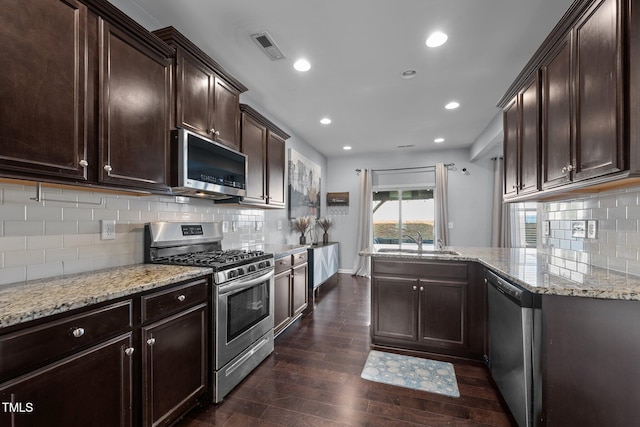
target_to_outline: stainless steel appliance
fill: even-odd
[[[492,376],[511,412],[520,427],[538,426],[541,413],[541,314],[539,296],[515,285],[488,271],[489,337],[489,365]]]
[[[213,269],[212,312],[213,349],[212,354],[213,401],[218,403],[241,381],[273,351],[274,347],[274,303],[273,299],[274,281],[274,256],[260,251],[222,250],[222,232],[220,223],[213,222],[199,223],[158,222],[145,225],[145,262],[182,265],[205,266]]]
[[[185,129],[180,128],[172,132],[171,139],[171,177],[172,193],[222,200],[235,198],[239,200],[246,195],[247,156],[243,154]]]

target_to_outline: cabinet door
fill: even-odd
[[[285,141],[278,136],[270,132],[268,136],[267,161],[267,183],[268,205],[285,207],[285,169],[286,165],[285,150]]]
[[[293,316],[295,316],[303,311],[307,307],[308,301],[308,290],[307,288],[308,284],[307,277],[308,264],[305,263],[292,269],[292,308]]]
[[[215,77],[209,69],[199,61],[179,49],[177,55],[176,102],[176,119],[177,125],[191,130],[209,138],[213,138],[211,131],[212,126],[213,94]]]
[[[575,26],[575,53],[576,69],[575,78],[576,100],[576,142],[573,164],[575,181],[619,171],[624,169],[623,121],[623,81],[621,21],[622,21],[618,0],[601,0],[596,3]]]
[[[420,308],[420,341],[440,347],[452,348],[464,348],[466,344],[466,303],[467,299],[466,292],[467,283],[462,283],[439,281],[419,280],[419,286],[421,303]]]
[[[288,271],[276,275],[274,279],[274,334],[280,332],[292,317],[291,312],[291,275],[289,269]]]
[[[518,107],[517,96],[503,113],[504,139],[503,147],[504,155],[504,196],[508,197],[517,195],[518,183],[518,169],[519,157],[518,150],[519,142]]]
[[[36,371],[0,385],[0,402],[14,402],[14,409],[6,408],[0,412],[0,425],[21,427],[76,426],[102,426],[107,427],[132,425],[132,356],[125,353],[126,349],[132,348],[132,334],[128,333],[83,351]]]
[[[91,111],[86,98],[87,76],[87,7],[74,0],[49,0],[26,2],[22,0],[4,0],[0,14],[0,58],[2,62],[3,76],[0,80],[0,168],[14,172],[87,180],[86,169],[80,163],[87,158],[87,116]]]
[[[149,49],[134,39],[105,21],[101,21],[101,53],[102,57],[100,83],[101,87],[100,114],[100,165],[99,178],[100,182],[152,188],[167,188],[168,143],[170,122],[171,60]]]
[[[265,126],[259,123],[249,115],[243,113],[242,118],[242,144],[241,151],[248,156],[247,160],[248,164],[246,189],[247,193],[244,200],[248,202],[262,204],[266,203],[266,191],[265,186],[266,178],[265,161],[267,153],[267,130]]]
[[[535,192],[539,190],[540,149],[539,132],[539,82],[538,73],[535,73],[519,96],[521,105],[520,110],[521,114],[519,156],[519,183],[518,194],[524,194]]]
[[[240,150],[240,120],[239,97],[239,92],[230,85],[216,75],[214,85],[214,99],[213,126],[216,132],[215,140],[237,150]]]
[[[418,283],[418,279],[383,277],[374,277],[372,289],[372,335],[382,337],[416,342],[418,338]]]
[[[543,189],[555,187],[569,182],[570,176],[566,168],[571,163],[572,135],[572,91],[571,86],[572,66],[571,62],[572,52],[572,33],[569,33],[550,54],[543,62],[542,69],[542,183]]]
[[[208,342],[207,337],[207,304],[201,304],[190,309],[145,327],[142,334],[143,344],[142,356],[143,360],[143,391],[144,395],[143,426],[168,425],[195,405],[195,399],[206,391],[207,381]]]

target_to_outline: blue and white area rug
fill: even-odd
[[[452,397],[460,397],[458,386],[453,365],[449,363],[371,350],[361,375],[362,378],[367,380],[440,394]]]

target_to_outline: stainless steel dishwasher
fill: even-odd
[[[540,359],[541,337],[541,313],[539,296],[509,282],[489,271],[487,275],[489,315],[489,367],[493,378],[517,423],[521,427],[538,426],[541,410],[541,368]]]

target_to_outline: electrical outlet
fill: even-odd
[[[228,221],[223,221],[222,224],[222,229],[223,233],[227,233],[229,229],[229,225]]]
[[[116,236],[115,235],[115,229],[116,221],[114,220],[101,220],[101,240],[115,240]]]
[[[232,231],[235,232],[238,230],[238,223],[235,221],[233,221],[232,224]]]
[[[282,220],[278,220],[277,223],[277,230],[282,230]]]

